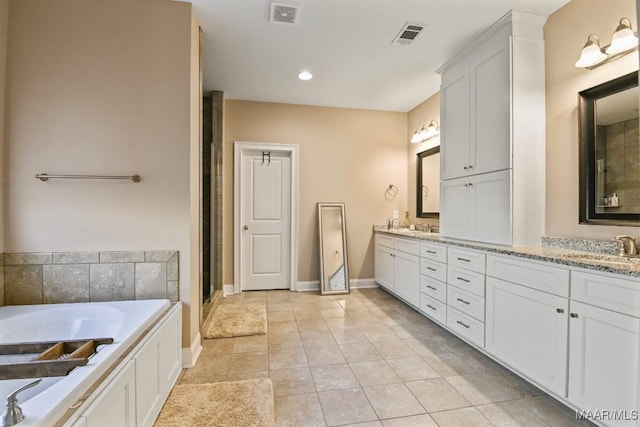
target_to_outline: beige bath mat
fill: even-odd
[[[259,426],[270,427],[275,426],[273,389],[271,380],[267,378],[228,382],[223,382],[204,384],[190,384],[178,385],[173,389],[156,422],[154,427],[196,427],[213,426],[220,427]]]
[[[266,303],[252,303],[243,305],[227,304],[223,304],[218,307],[208,328],[205,334],[205,338],[222,338],[266,334],[267,330],[267,324]]]

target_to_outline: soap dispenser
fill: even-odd
[[[617,207],[619,204],[619,200],[617,195],[618,194],[614,192],[610,198],[610,206],[615,207]]]

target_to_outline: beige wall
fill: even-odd
[[[225,104],[224,137],[224,192],[223,283],[233,284],[233,141],[296,144],[300,146],[299,181],[299,220],[298,281],[319,280],[319,247],[316,202],[346,202],[346,217],[350,279],[369,279],[374,277],[374,254],[371,228],[373,223],[385,223],[395,208],[402,212],[407,206],[407,161],[406,146],[407,113],[402,113],[227,100]],[[395,200],[385,200],[385,190],[390,183],[396,185],[399,190]]]
[[[615,234],[630,234],[636,236],[640,235],[640,229],[636,227],[625,227],[582,225],[578,224],[578,123],[577,92],[638,69],[638,56],[637,52],[593,70],[578,69],[574,65],[589,34],[595,33],[599,36],[602,46],[608,44],[620,18],[626,17],[631,20],[633,29],[637,31],[635,0],[604,1],[600,0],[574,0],[550,16],[544,28],[546,55],[546,195],[546,235],[606,239],[610,238]]]
[[[7,83],[7,131],[5,167],[5,251],[87,251],[176,249],[180,251],[180,298],[185,304],[184,327],[184,346],[198,333],[197,293],[190,286],[193,275],[190,258],[190,144],[199,126],[189,121],[195,104],[190,92],[191,72],[192,17],[190,4],[170,1],[144,0],[132,2],[128,0],[20,0],[10,2]],[[140,174],[143,182],[53,180],[43,184],[32,176],[41,172],[71,174]],[[195,313],[188,310],[193,300]]]
[[[4,223],[4,204],[5,182],[4,153],[5,151],[5,127],[6,75],[7,48],[8,36],[9,0],[0,0],[0,252],[4,252],[4,230],[2,226]],[[0,304],[2,304],[2,296],[0,296]]]
[[[410,111],[408,114],[408,124],[407,133],[405,141],[408,145],[408,155],[407,159],[408,163],[408,204],[411,215],[412,221],[437,225],[440,221],[436,218],[416,218],[416,196],[417,178],[416,174],[417,168],[417,154],[440,144],[440,136],[435,137],[423,143],[415,144],[409,142],[413,133],[424,125],[428,125],[431,120],[436,119],[440,124],[440,93],[438,92],[430,97]]]

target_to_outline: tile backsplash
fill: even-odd
[[[48,253],[12,253],[0,254],[0,305],[38,304],[167,298],[174,302],[179,300],[178,251],[163,250],[157,251],[70,252]]]

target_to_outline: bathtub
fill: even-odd
[[[140,336],[153,323],[171,306],[169,300],[141,300],[133,301],[15,306],[0,307],[0,344],[24,342],[65,340],[95,338],[114,338],[114,344],[100,346],[86,366],[77,367],[68,376],[44,378],[40,384],[18,394],[19,405],[27,418],[18,426],[51,426],[107,371]],[[6,396],[16,389],[36,379],[21,379],[19,380],[0,380],[0,406],[4,406]]]

